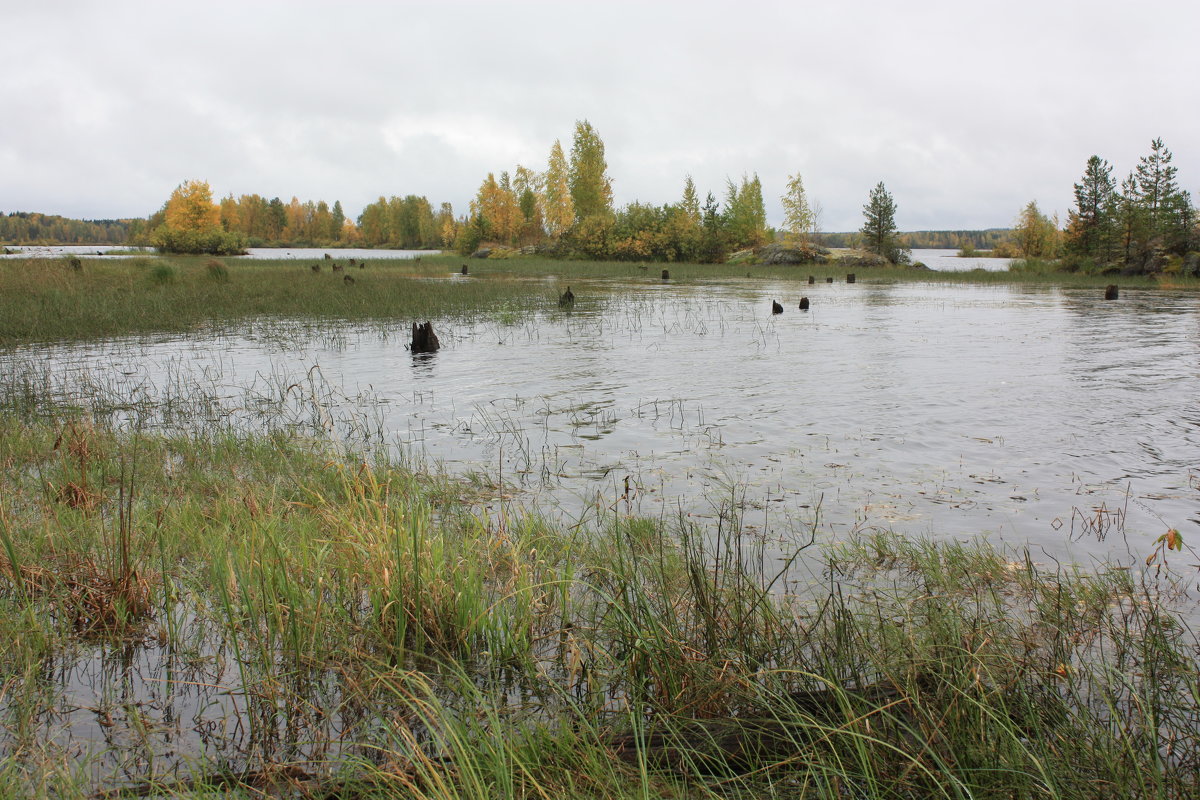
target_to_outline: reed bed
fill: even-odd
[[[650,520],[622,514],[619,503],[598,507],[587,523],[564,527],[506,507],[482,514],[480,487],[292,434],[261,436],[216,432],[177,436],[114,430],[82,416],[34,419],[7,411],[0,415],[0,713],[0,795],[36,797],[550,798],[747,797],[831,798],[1194,797],[1200,790],[1200,652],[1182,613],[1189,561],[1169,536],[1147,569],[1071,569],[991,545],[912,541],[873,531],[829,542],[818,524],[765,537],[743,522],[740,503],[725,503],[715,528],[700,528],[687,518]]]

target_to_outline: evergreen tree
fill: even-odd
[[[885,258],[892,263],[899,263],[903,260],[907,260],[905,251],[900,247],[895,219],[896,206],[894,200],[881,181],[870,193],[868,202],[863,208],[865,221],[861,230],[864,248],[869,251]]]
[[[1111,165],[1096,155],[1092,155],[1088,160],[1081,182],[1074,184],[1075,207],[1069,214],[1066,246],[1069,253],[1082,258],[1092,259],[1099,263],[1108,263],[1112,254],[1112,241],[1116,207],[1116,187]]]
[[[591,216],[612,214],[612,193],[611,180],[607,174],[604,145],[598,133],[588,121],[584,120],[576,123],[569,173],[570,194],[574,207],[576,219],[585,219]]]
[[[1170,225],[1170,213],[1180,191],[1175,179],[1177,168],[1171,165],[1172,153],[1164,145],[1160,137],[1152,141],[1150,154],[1141,158],[1136,169],[1136,198],[1138,203],[1146,213],[1150,237],[1161,236]]]
[[[333,238],[337,240],[341,239],[345,225],[346,218],[340,201],[335,201],[332,211],[332,222]]]
[[[699,260],[703,263],[723,263],[728,255],[728,238],[725,227],[725,221],[718,202],[711,192],[708,192],[702,212],[702,230],[699,248]]]

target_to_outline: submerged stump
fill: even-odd
[[[440,343],[432,327],[431,322],[420,324],[414,322],[412,325],[412,338],[410,349],[412,353],[427,353],[436,352],[440,347]]]

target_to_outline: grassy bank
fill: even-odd
[[[1196,641],[1173,611],[1170,573],[1043,568],[1028,553],[899,539],[883,533],[827,542],[819,529],[790,531],[769,545],[742,525],[737,507],[729,508],[716,531],[622,515],[618,497],[588,525],[565,529],[497,506],[480,512],[481,489],[291,436],[153,436],[114,432],[79,418],[34,423],[10,411],[0,419],[0,730],[0,795],[41,797],[208,796],[329,798],[692,797],[1193,797],[1200,789],[1200,684]]]
[[[897,268],[841,268],[836,265],[787,267],[554,261],[542,259],[466,260],[452,256],[424,256],[420,261],[370,259],[364,268],[343,264],[343,272],[333,272],[331,260],[286,261],[145,256],[130,258],[0,260],[0,345],[150,332],[179,332],[214,324],[262,318],[416,321],[510,310],[555,307],[559,293],[573,281],[612,279],[659,282],[662,269],[669,269],[672,282],[687,283],[746,277],[806,282],[809,275],[822,282],[829,276],[840,282],[850,270],[864,283],[905,281],[1039,284],[1098,289],[1113,281],[1111,277],[1061,273],[1043,268],[1014,272],[945,273]],[[1157,280],[1145,277],[1120,279],[1122,287],[1200,288],[1194,279]],[[454,276],[468,263],[471,277]]]

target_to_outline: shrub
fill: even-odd
[[[233,232],[225,232],[219,229],[184,231],[172,229],[164,225],[155,230],[152,239],[154,246],[162,252],[185,254],[234,255],[244,255],[247,241],[244,234]]]

